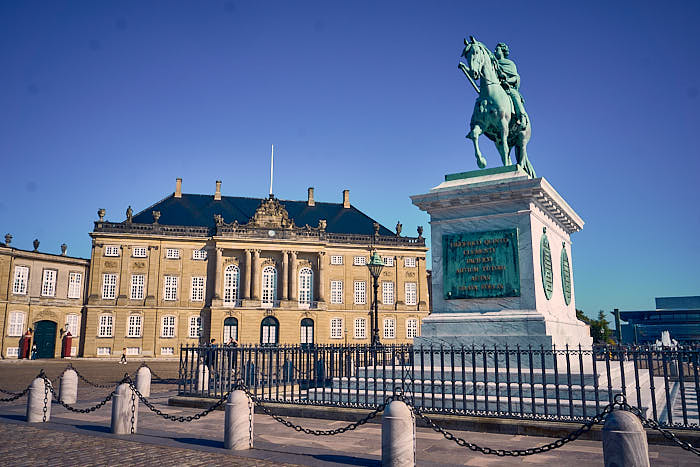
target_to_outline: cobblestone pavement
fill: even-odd
[[[165,465],[269,465],[294,464],[318,466],[335,465],[381,465],[381,426],[375,423],[366,424],[354,431],[331,437],[316,437],[296,432],[261,414],[255,416],[255,449],[235,452],[223,448],[223,411],[216,411],[198,421],[183,424],[164,420],[140,404],[137,435],[115,436],[109,432],[111,403],[91,414],[74,414],[54,403],[51,417],[49,423],[28,425],[24,420],[26,397],[16,402],[0,404],[0,463],[10,465],[60,464],[64,458],[72,465],[141,465],[159,462]],[[583,467],[602,465],[602,442],[581,440],[551,452],[520,458],[502,458],[475,453],[460,447],[427,428],[418,428],[416,434],[418,465],[442,466],[453,465],[487,466],[494,465],[555,465]],[[550,443],[551,438],[456,431],[455,434],[479,445],[503,449],[522,449]],[[73,361],[78,371],[101,382],[118,381],[126,370],[133,374],[139,363],[123,366],[103,361]],[[675,446],[650,445],[651,464],[655,466],[700,466],[698,457]],[[0,362],[0,386],[4,389],[23,389],[39,371],[35,361],[30,363],[31,368],[24,368],[22,364]],[[151,401],[162,411],[175,415],[191,415],[200,411],[196,409],[167,406],[167,399],[177,391],[175,385],[153,384]],[[78,408],[93,405],[108,394],[108,389],[88,389],[81,381]],[[347,422],[313,419],[290,418],[294,422],[316,430],[342,427]],[[164,378],[175,376],[178,362],[148,362]],[[42,363],[49,376],[57,376],[65,367],[65,362]]]

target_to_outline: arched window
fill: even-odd
[[[238,322],[237,318],[233,317],[228,317],[224,320],[223,331],[223,343],[228,344],[231,339],[234,341],[238,341]]]
[[[262,306],[274,306],[274,302],[277,298],[277,276],[275,267],[271,266],[268,266],[263,269],[262,276]]]
[[[273,317],[269,316],[264,318],[261,324],[261,345],[277,345],[279,342],[279,323],[277,319]]]
[[[224,304],[231,306],[235,305],[238,295],[239,281],[240,275],[239,268],[235,265],[230,265],[226,267],[224,275]]]
[[[305,318],[301,320],[300,335],[300,342],[302,347],[308,347],[313,346],[314,340],[314,321],[309,318]]]
[[[300,305],[309,305],[313,298],[312,290],[313,278],[313,273],[311,268],[305,267],[300,269],[299,274],[299,296],[298,301]]]

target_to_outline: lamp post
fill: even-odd
[[[373,279],[373,319],[371,341],[372,347],[380,345],[378,325],[378,279],[384,266],[384,264],[381,258],[375,249],[370,256],[370,260],[367,266]]]

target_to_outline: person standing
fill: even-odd
[[[122,351],[121,359],[120,359],[119,363],[122,364],[126,365],[127,364],[126,353],[126,348],[123,348]]]
[[[37,347],[34,343],[34,345],[32,345],[31,354],[31,360],[36,360],[38,351],[37,352]]]

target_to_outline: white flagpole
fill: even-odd
[[[269,193],[271,197],[273,194],[273,174],[274,154],[274,146],[272,143],[271,148],[271,155],[270,176],[270,189]]]

